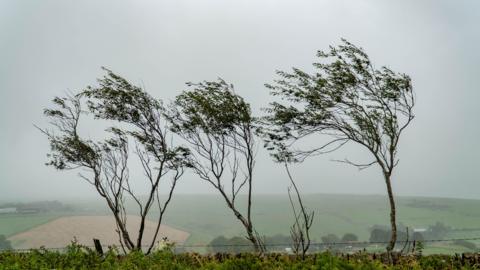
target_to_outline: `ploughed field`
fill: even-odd
[[[114,219],[110,216],[69,216],[67,217],[61,217],[23,232],[13,235],[8,238],[16,249],[26,249],[43,247],[48,248],[62,248],[68,246],[74,238],[80,245],[93,246],[92,238],[100,239],[102,245],[109,246],[114,245],[119,247],[119,240],[118,235],[115,231],[116,228]],[[175,229],[166,225],[162,225],[159,231],[158,240],[166,237],[171,241],[180,245],[184,243],[189,236],[188,232]],[[137,235],[137,230],[140,219],[138,216],[127,216],[128,229],[131,234],[132,239],[136,239]],[[144,239],[152,239],[156,228],[156,223],[148,220],[145,225]],[[150,243],[145,242],[146,245]]]

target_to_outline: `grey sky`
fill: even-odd
[[[337,44],[342,37],[364,48],[377,66],[386,65],[397,71],[411,75],[417,95],[416,119],[403,137],[400,147],[400,164],[394,179],[394,190],[401,195],[446,196],[480,198],[480,147],[479,139],[480,92],[478,86],[480,55],[478,48],[480,41],[480,1],[382,1],[366,1],[246,0],[104,1],[32,1],[0,0],[0,199],[25,199],[79,197],[91,194],[91,188],[74,173],[62,173],[44,165],[49,143],[31,124],[47,125],[41,113],[53,97],[69,90],[75,91],[95,82],[102,73],[99,67],[106,66],[135,83],[143,84],[152,95],[169,101],[184,88],[185,81],[215,80],[219,76],[235,85],[236,91],[250,101],[256,113],[269,102],[268,90],[262,85],[275,79],[274,71],[295,66],[310,70],[317,49],[325,49],[331,44]],[[385,187],[378,169],[362,171],[329,160],[348,157],[369,157],[355,147],[349,147],[340,152],[312,159],[292,169],[302,189],[310,193],[384,193]],[[285,193],[288,182],[281,167],[272,163],[261,148],[258,158],[255,185],[258,193]],[[211,187],[190,175],[179,184],[178,193],[212,193]]]

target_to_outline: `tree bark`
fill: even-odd
[[[391,253],[394,249],[397,238],[396,214],[396,210],[394,198],[392,189],[391,184],[391,174],[389,173],[384,173],[386,183],[387,187],[388,196],[390,207],[390,212],[391,234],[391,238],[389,243],[387,247],[387,252]]]

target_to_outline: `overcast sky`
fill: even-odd
[[[269,103],[269,93],[263,84],[273,81],[275,69],[286,70],[293,66],[310,70],[316,51],[338,43],[342,37],[365,49],[376,66],[384,65],[411,76],[417,97],[416,118],[400,142],[400,164],[393,180],[394,191],[400,195],[411,195],[480,198],[480,113],[478,80],[480,76],[480,1],[415,1],[361,1],[247,0],[98,1],[50,0],[36,1],[0,0],[0,200],[17,199],[41,199],[89,196],[94,191],[73,172],[58,172],[44,165],[49,148],[47,140],[33,125],[47,126],[42,111],[54,96],[95,84],[95,79],[102,75],[101,66],[106,66],[136,84],[143,84],[152,95],[168,101],[183,90],[187,81],[215,80],[218,76],[234,84],[237,92],[250,102],[255,112]],[[385,185],[377,168],[362,171],[329,160],[355,156],[369,162],[368,154],[353,146],[340,152],[314,158],[291,169],[304,193],[336,193],[385,194]],[[271,162],[267,154],[261,148],[258,156],[255,188],[257,193],[285,193],[288,182],[282,167]],[[213,189],[190,174],[179,184],[178,193],[210,193]]]

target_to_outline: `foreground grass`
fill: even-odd
[[[9,252],[0,252],[0,269],[353,269],[372,270],[383,269],[480,269],[480,259],[478,254],[465,258],[454,256],[441,255],[419,256],[408,256],[396,257],[393,264],[387,264],[385,256],[377,256],[361,253],[345,256],[337,256],[327,252],[309,255],[304,261],[294,256],[282,254],[270,254],[263,256],[252,254],[240,254],[236,255],[220,254],[205,256],[190,253],[182,254],[174,254],[168,251],[159,251],[147,256],[139,252],[133,252],[127,255],[119,255],[113,250],[109,250],[103,257],[91,250],[74,244],[68,247],[65,253],[55,252],[39,249],[27,253]]]

